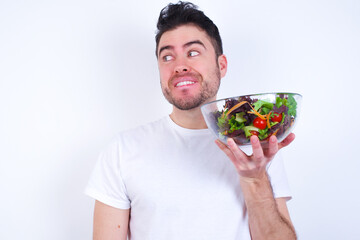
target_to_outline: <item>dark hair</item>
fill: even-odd
[[[169,4],[161,10],[157,25],[156,44],[156,57],[157,55],[158,47],[160,39],[163,33],[167,31],[172,30],[179,26],[191,23],[196,25],[202,29],[207,33],[210,38],[215,51],[217,57],[223,54],[222,41],[217,27],[202,11],[198,10],[197,6],[189,2],[184,2],[180,1],[176,4]]]

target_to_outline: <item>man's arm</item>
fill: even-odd
[[[125,240],[127,239],[129,219],[130,209],[122,210],[124,209],[118,209],[110,206],[96,200],[95,205],[94,213],[93,234],[93,240]]]
[[[245,180],[240,180],[240,182],[244,195],[248,213],[250,230],[252,238],[253,240],[262,239],[270,239],[285,240],[296,239],[296,234],[290,219],[286,204],[286,200],[283,198],[274,199],[272,189],[266,174],[264,179],[252,181]]]
[[[250,137],[254,155],[248,156],[238,148],[233,139],[228,139],[228,146],[218,141],[216,142],[219,147],[229,158],[233,163],[239,174],[239,179],[245,200],[249,218],[250,231],[253,240],[274,239],[280,240],[284,239],[289,240],[296,239],[296,234],[290,219],[285,200],[280,198],[275,200],[270,182],[266,170],[266,166],[273,158],[279,149],[288,145],[294,140],[295,134],[290,134],[284,141],[278,144],[275,135],[270,138],[268,148],[264,149],[262,148],[258,138],[255,136]]]

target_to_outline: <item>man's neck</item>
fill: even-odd
[[[206,123],[201,112],[200,107],[194,109],[188,110],[182,110],[178,109],[175,107],[173,107],[173,111],[170,115],[170,118],[178,125],[184,128],[193,129],[206,129],[207,127]]]

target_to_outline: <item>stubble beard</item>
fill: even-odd
[[[162,90],[164,95],[168,102],[177,108],[181,110],[190,110],[196,108],[200,106],[207,101],[212,98],[217,94],[220,84],[220,77],[221,79],[219,67],[216,67],[208,82],[204,82],[200,74],[196,74],[199,81],[202,84],[200,93],[194,96],[190,96],[177,98],[173,96],[173,95],[168,87],[163,87],[162,85]]]

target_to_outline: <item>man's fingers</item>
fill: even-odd
[[[280,149],[287,146],[295,139],[295,135],[294,133],[290,133],[279,145],[279,149]]]
[[[264,153],[258,137],[255,135],[254,135],[250,137],[250,141],[252,146],[253,152],[253,157],[254,161],[259,162],[264,158]]]
[[[279,148],[278,141],[277,142],[277,137],[273,135],[269,138],[269,144],[267,153],[268,157],[272,157],[273,156],[278,152]]]
[[[230,149],[233,153],[237,160],[242,161],[246,161],[248,160],[248,156],[241,150],[240,149],[233,139],[232,138],[228,138],[227,141],[228,144]]]
[[[234,155],[228,147],[229,146],[227,146],[222,142],[221,142],[218,138],[215,142],[220,149],[233,161],[235,160],[235,156]]]

